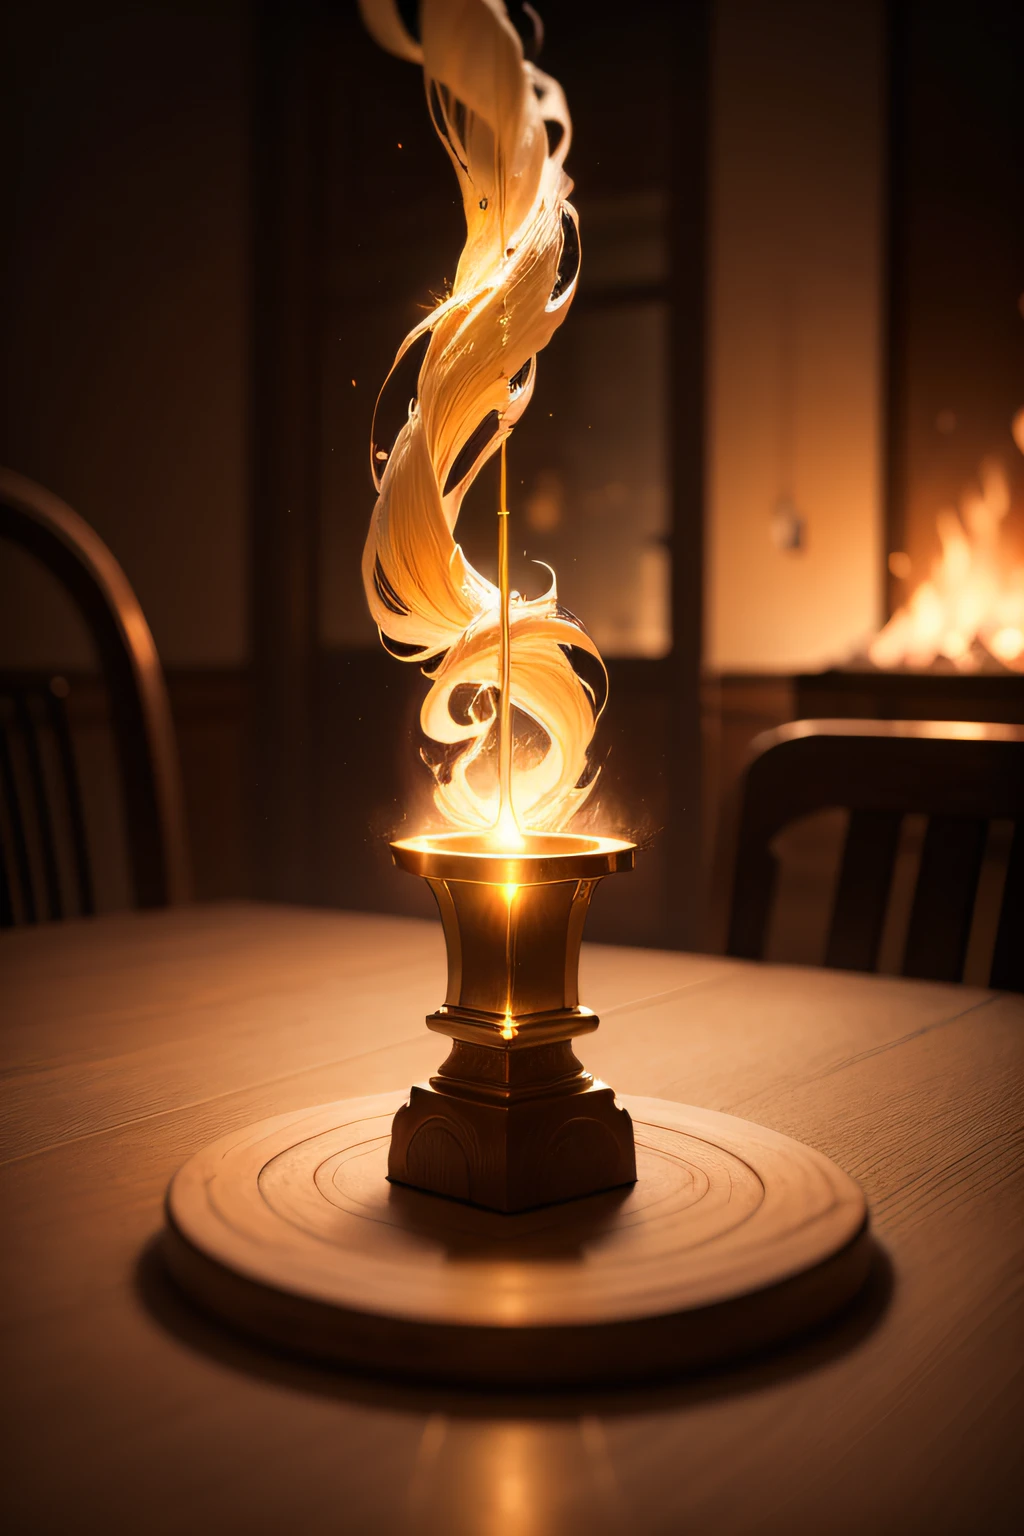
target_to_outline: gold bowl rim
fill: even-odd
[[[395,865],[421,877],[475,883],[529,885],[598,877],[634,868],[636,845],[625,839],[570,833],[524,833],[522,849],[495,849],[487,832],[448,832],[423,834],[390,842]]]

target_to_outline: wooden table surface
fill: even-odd
[[[14,931],[0,938],[0,1007],[5,1083],[2,1128],[3,1521],[7,1532],[427,1532],[570,1536],[576,1532],[992,1532],[1019,1528],[1024,999],[977,990],[649,951],[591,947],[583,953],[583,996],[604,1022],[581,1046],[586,1064],[622,1091],[696,1103],[759,1121],[823,1150],[863,1184],[883,1254],[863,1299],[831,1330],[743,1366],[666,1386],[587,1395],[492,1396],[358,1379],[259,1350],[196,1314],[165,1279],[156,1250],[164,1188],[180,1162],[217,1135],[279,1111],[404,1085],[432,1071],[442,1044],[421,1022],[443,994],[443,945],[437,924],[298,909],[222,905]]]

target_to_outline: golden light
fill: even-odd
[[[555,573],[539,567],[537,596],[509,592],[505,444],[534,394],[538,355],[566,316],[576,290],[580,253],[577,214],[567,199],[573,185],[563,168],[572,134],[562,87],[523,56],[522,45],[502,6],[425,0],[420,9],[422,44],[407,35],[391,0],[361,0],[369,30],[390,52],[423,65],[431,116],[460,182],[467,234],[450,294],[404,338],[381,394],[383,399],[399,365],[415,347],[425,348],[405,422],[393,441],[378,440],[379,400],[372,437],[371,468],[379,494],[364,551],[363,577],[367,600],[385,648],[400,660],[421,666],[430,683],[420,716],[438,811],[455,828],[539,831],[563,828],[594,790],[587,753],[605,700],[607,677],[597,648],[580,622],[559,603]],[[498,523],[498,580],[495,584],[470,564],[454,535],[464,498],[485,463],[500,451],[502,468]],[[517,714],[533,722],[530,749],[515,753],[514,724]]]
[[[869,645],[869,657],[877,666],[925,668],[943,658],[961,672],[977,671],[987,655],[1003,666],[1024,672],[1024,566],[1004,547],[1003,526],[1010,508],[1009,482],[1004,467],[995,459],[986,459],[979,468],[978,487],[964,494],[958,511],[948,508],[939,512],[936,523],[941,552],[928,578],[921,582]],[[901,579],[910,576],[910,560],[902,551],[889,556],[889,570]]]
[[[1024,629],[1015,625],[1007,625],[994,633],[989,640],[989,648],[996,657],[1007,665],[1010,665],[1019,659],[1024,651]]]

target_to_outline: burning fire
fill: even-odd
[[[500,449],[532,397],[537,356],[564,317],[576,289],[580,251],[576,213],[566,199],[573,185],[563,168],[572,130],[561,86],[530,62],[500,0],[420,0],[421,43],[407,33],[394,0],[359,0],[368,29],[388,51],[423,66],[429,112],[459,179],[468,231],[451,292],[402,342],[375,412],[371,465],[378,494],[363,558],[364,587],[383,645],[396,658],[420,665],[431,684],[420,714],[423,732],[438,748],[424,756],[435,776],[435,802],[448,822],[462,828],[495,828],[514,839],[518,831],[562,828],[594,788],[587,754],[608,687],[601,656],[583,626],[559,604],[554,573],[543,596],[506,595],[470,565],[454,535],[463,498],[484,464]],[[417,346],[425,346],[408,415],[393,441],[380,441],[381,403],[399,364]],[[504,797],[492,766],[500,714],[503,718]],[[524,729],[512,763],[512,708]],[[507,508],[502,497],[499,519],[507,570]],[[557,145],[549,151],[548,124],[555,124]]]
[[[976,671],[983,663],[985,652],[1006,667],[1024,673],[1024,565],[1008,563],[1002,550],[1002,525],[1010,508],[1009,482],[1001,464],[989,458],[979,468],[980,490],[973,489],[961,498],[959,513],[951,508],[939,512],[936,525],[942,549],[929,578],[922,582],[869,645],[869,658],[881,669],[904,665],[922,669],[943,657],[963,672]]]

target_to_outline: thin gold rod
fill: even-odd
[[[512,731],[510,674],[511,670],[509,592],[508,515],[506,481],[506,439],[502,440],[500,454],[500,502],[498,514],[498,557],[501,616],[498,739],[499,763],[499,827],[516,827],[515,816],[512,800]]]

